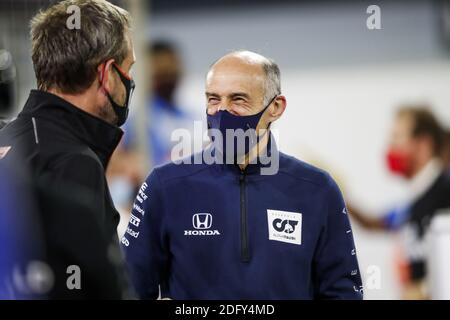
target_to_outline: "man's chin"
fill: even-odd
[[[107,117],[103,118],[103,120],[115,126],[118,126],[118,118],[115,114],[113,115],[108,115]]]
[[[112,124],[119,127],[118,122],[119,124],[118,118],[116,115],[111,123],[110,121],[111,125]]]
[[[118,117],[115,113],[111,104],[109,103],[103,106],[98,109],[99,111],[97,116],[104,121],[110,124],[117,126],[118,122]]]

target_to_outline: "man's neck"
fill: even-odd
[[[266,150],[268,143],[270,135],[270,131],[268,128],[262,135],[257,145],[252,148],[249,153],[245,156],[245,160],[243,164],[239,164],[240,168],[243,172],[248,165],[248,164],[252,162],[258,157]]]
[[[48,92],[57,96],[65,100],[80,109],[94,116],[98,117],[98,116],[94,111],[95,109],[92,103],[93,99],[88,92],[82,94],[78,94],[78,95],[62,93],[62,92],[56,89],[50,88]]]

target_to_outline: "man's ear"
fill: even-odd
[[[111,79],[111,72],[113,72],[112,64],[114,63],[114,59],[110,59],[105,62],[101,64],[97,67],[97,70],[99,74],[100,87],[108,92],[111,92],[113,88],[111,88],[110,77]]]
[[[287,105],[286,97],[282,95],[280,95],[273,101],[272,106],[269,111],[269,121],[272,122],[276,120],[281,117],[285,110]]]

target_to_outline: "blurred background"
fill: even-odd
[[[178,128],[193,130],[193,120],[205,121],[204,77],[209,67],[215,60],[229,51],[241,49],[252,50],[275,60],[281,68],[282,92],[287,98],[288,105],[284,117],[272,127],[279,131],[280,150],[328,170],[338,182],[348,203],[360,215],[352,219],[360,266],[365,285],[365,299],[435,298],[450,287],[442,288],[429,277],[419,276],[420,286],[410,289],[408,277],[403,270],[408,261],[403,255],[405,243],[400,226],[389,232],[370,227],[366,220],[375,221],[383,219],[402,205],[413,203],[418,194],[410,195],[415,173],[407,177],[392,173],[386,161],[386,153],[392,148],[394,131],[400,128],[398,111],[402,108],[425,110],[435,118],[443,134],[450,129],[450,1],[354,1],[220,0],[216,1],[196,0],[185,1],[179,0],[122,0],[113,2],[131,11],[135,21],[135,41],[138,61],[133,75],[137,84],[130,121],[124,128],[126,133],[109,169],[109,183],[116,205],[122,209],[124,225],[136,189],[152,167],[170,160],[171,147],[176,143],[170,140],[171,131]],[[0,0],[0,69],[9,68],[15,93],[11,95],[14,107],[13,116],[20,111],[31,89],[36,87],[30,55],[29,20],[40,9],[56,1],[28,0]],[[380,29],[369,29],[368,21],[375,12],[367,9],[372,5],[378,5]],[[447,141],[443,137],[441,153],[429,157],[444,159]],[[417,154],[427,149],[418,143]],[[438,171],[446,172],[443,159]],[[445,254],[435,248],[435,258]],[[414,122],[416,112],[406,117]],[[422,292],[422,283],[428,288]],[[449,194],[440,197],[450,199]]]

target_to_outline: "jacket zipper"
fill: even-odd
[[[244,171],[241,171],[240,180],[239,178],[240,188],[240,210],[241,244],[241,262],[249,262],[250,260],[249,252],[248,235],[248,228],[247,224],[248,216],[247,218],[246,193],[246,176]]]

